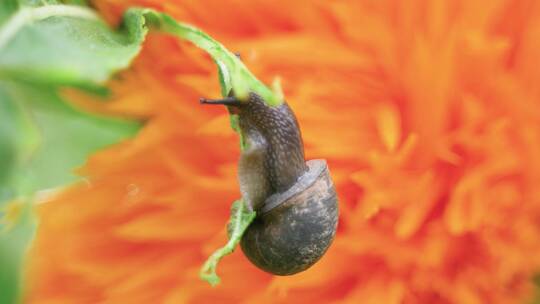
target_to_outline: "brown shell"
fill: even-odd
[[[273,195],[267,199],[261,211],[245,233],[241,241],[241,248],[250,261],[263,270],[278,275],[291,275],[307,269],[320,259],[332,242],[337,228],[338,212],[337,196],[325,160],[311,160],[306,163],[309,169],[292,188],[281,194]]]

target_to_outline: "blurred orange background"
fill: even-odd
[[[226,242],[225,226],[231,203],[240,196],[235,172],[239,151],[238,137],[230,128],[226,109],[199,106],[198,97],[220,97],[216,68],[211,59],[196,47],[161,34],[151,34],[133,66],[108,83],[113,95],[108,104],[72,90],[64,92],[76,104],[99,111],[148,120],[138,137],[95,154],[80,171],[88,180],[38,207],[41,222],[27,267],[26,303],[385,303],[528,303],[535,292],[532,277],[540,268],[540,3],[536,1],[263,1],[97,0],[92,3],[109,22],[116,23],[125,9],[132,6],[150,6],[201,28],[232,50],[240,52],[246,65],[267,84],[279,75],[287,100],[299,118],[308,158],[327,158],[337,188],[341,214],[337,237],[325,257],[310,270],[291,277],[273,277],[253,267],[239,250],[222,260],[218,270],[223,283],[214,289],[198,278],[198,269],[212,251]]]

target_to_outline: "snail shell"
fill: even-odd
[[[278,275],[291,275],[307,269],[320,259],[330,245],[335,235],[338,221],[338,208],[336,192],[325,160],[311,160],[306,162],[308,169],[291,188],[284,192],[275,194],[268,197],[254,222],[248,228],[241,241],[241,247],[244,253],[253,264],[266,271]]]

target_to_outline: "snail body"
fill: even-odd
[[[201,103],[227,105],[232,113],[238,114],[240,131],[245,142],[245,148],[242,152],[239,162],[239,180],[242,196],[248,208],[257,212],[254,222],[248,227],[241,240],[241,248],[250,261],[263,270],[278,275],[290,275],[307,269],[320,259],[332,242],[337,228],[338,212],[336,192],[325,161],[319,160],[305,161],[303,144],[297,120],[294,114],[286,102],[274,107],[268,106],[261,97],[254,93],[250,93],[247,101],[240,101],[233,96],[220,100],[211,100],[201,99]]]

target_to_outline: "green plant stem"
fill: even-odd
[[[137,12],[146,18],[147,25],[151,28],[166,33],[174,35],[184,40],[189,41],[205,51],[213,58],[217,65],[219,70],[222,89],[222,95],[226,96],[232,88],[239,99],[246,99],[249,92],[255,92],[261,96],[270,106],[277,106],[283,103],[283,96],[282,92],[275,92],[266,86],[253,75],[237,56],[228,50],[220,43],[201,30],[193,26],[177,21],[167,14],[160,13],[151,9],[136,8],[131,10]]]

